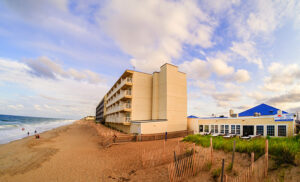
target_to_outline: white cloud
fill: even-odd
[[[228,75],[233,74],[234,70],[235,69],[231,66],[227,66],[229,65],[224,61],[220,59],[209,59],[209,61],[211,65],[211,66],[215,73],[219,76],[224,76]]]
[[[84,70],[82,71],[76,70],[73,68],[66,70],[63,69],[62,66],[56,63],[47,57],[40,57],[36,59],[28,59],[25,63],[29,66],[30,70],[29,72],[36,76],[41,77],[53,79],[56,79],[58,76],[63,77],[67,77],[72,78],[76,80],[83,81],[87,81],[91,83],[97,83],[104,82],[104,78],[103,80],[100,75],[96,73],[89,70]]]
[[[89,82],[81,80],[81,81],[68,77],[64,77],[60,76],[55,79],[51,79],[43,77],[35,76],[30,73],[31,69],[26,64],[10,60],[0,59],[0,82],[5,82],[24,87],[24,90],[28,90],[35,95],[16,97],[15,99],[22,102],[24,112],[20,112],[19,114],[27,115],[29,111],[33,115],[39,116],[40,115],[55,117],[65,117],[78,118],[88,114],[93,115],[96,106],[108,88],[105,82]],[[36,111],[36,112],[29,109],[31,104]]]
[[[254,91],[247,94],[247,95],[252,98],[256,100],[257,101],[261,101],[265,99],[266,97],[266,95],[258,91]]]
[[[137,69],[150,72],[158,69],[160,65],[166,62],[171,62],[172,59],[181,57],[182,47],[184,43],[193,45],[197,45],[204,48],[210,47],[214,44],[211,40],[212,34],[217,23],[201,10],[196,1],[166,1],[154,0],[140,1],[136,0],[128,1],[116,1],[114,0],[109,2],[102,10],[99,20],[101,25],[107,29],[107,33],[111,35],[124,52],[132,56],[131,62]]]
[[[252,63],[257,64],[260,69],[264,68],[263,67],[263,64],[261,58],[259,58],[258,54],[255,47],[255,43],[252,41],[248,41],[250,42],[243,42],[237,43],[239,42],[235,42],[231,43],[233,44],[231,48],[230,46],[231,51],[232,51],[240,56],[244,57],[248,62]]]
[[[269,91],[275,91],[275,92],[287,90],[288,89],[294,85],[300,82],[300,68],[298,64],[294,64],[284,65],[279,63],[273,62],[268,69],[269,73],[269,75],[268,76],[264,78],[264,84],[263,89]]]
[[[241,83],[246,82],[250,80],[250,76],[248,71],[243,69],[238,69],[236,73],[235,74],[235,80],[239,83]]]
[[[207,62],[199,59],[195,59],[192,61],[186,61],[179,65],[179,69],[184,72],[188,74],[186,75],[190,78],[197,79],[201,78],[206,79],[210,77],[211,73],[209,66]]]
[[[8,105],[8,108],[16,110],[20,110],[24,108],[25,107],[21,104],[11,105],[12,104]]]
[[[220,101],[238,101],[241,96],[241,93],[238,91],[233,91],[229,92],[216,92],[212,94],[212,96],[215,100]]]
[[[41,111],[42,109],[40,105],[36,104],[35,103],[34,107],[36,110]]]

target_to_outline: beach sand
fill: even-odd
[[[152,181],[159,182],[168,181],[168,174],[167,165],[162,165],[150,168],[142,168],[138,157],[142,148],[153,148],[162,145],[164,141],[135,142],[131,142],[113,145],[108,148],[103,148],[100,144],[103,138],[98,135],[97,130],[105,132],[111,130],[101,125],[96,125],[92,122],[82,121],[78,121],[70,125],[54,129],[40,134],[41,138],[36,140],[33,136],[8,143],[0,146],[0,182],[10,181],[23,182],[31,181],[29,182],[41,181],[45,182],[50,181],[75,182],[80,181],[84,182],[107,181]],[[250,158],[245,154],[236,153],[236,168],[240,170],[250,165]],[[214,156],[217,160],[216,165],[212,167],[212,170],[220,166],[222,158],[229,162],[231,159],[231,153],[225,153],[221,151],[214,151]],[[207,172],[203,171],[195,177],[189,179],[189,181],[212,181],[211,172]],[[166,147],[173,147],[178,143],[178,139],[168,139]]]
[[[143,179],[145,181],[168,181],[167,166],[142,170],[138,171],[139,167],[136,163],[136,159],[140,146],[139,144],[143,145],[147,145],[154,142],[125,143],[113,146],[109,148],[104,148],[100,145],[101,139],[98,135],[96,130],[91,123],[81,121],[70,125],[54,129],[40,134],[41,138],[36,140],[33,136],[5,144],[0,146],[0,181],[71,181],[130,181],[139,181]],[[101,126],[105,130],[109,129]]]

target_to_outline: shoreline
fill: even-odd
[[[39,131],[35,134],[42,134],[49,131],[62,127],[74,124],[76,122],[81,120],[72,120],[73,121],[72,122],[59,126],[48,129],[42,129],[42,130],[40,133]],[[9,144],[9,143],[24,139],[28,138],[29,137],[34,137],[35,135],[33,131],[32,133],[34,134],[30,134],[28,137],[27,133],[28,131],[20,131],[25,133],[23,134],[27,136],[24,136],[24,137],[9,141],[5,143],[0,143],[0,147],[2,145]],[[68,121],[72,121],[70,120],[68,120]],[[21,128],[19,129],[21,130]]]

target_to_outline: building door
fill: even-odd
[[[254,134],[254,126],[252,125],[244,125],[243,128],[243,136],[255,135]]]

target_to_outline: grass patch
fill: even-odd
[[[231,172],[233,168],[233,164],[230,162],[230,163],[226,168],[226,170],[227,172]]]
[[[286,163],[289,164],[295,164],[295,159],[297,155],[300,151],[300,135],[292,137],[286,137],[282,138],[276,137],[269,138],[269,155],[274,159],[276,164],[279,165]],[[233,149],[233,141],[236,140],[236,152],[245,153],[251,155],[251,151],[255,153],[255,158],[257,159],[265,153],[265,138],[259,138],[248,140],[242,140],[237,137],[236,138],[226,139],[220,136],[213,138],[213,148],[218,150],[222,150],[226,152],[231,152]],[[182,140],[184,141],[191,142],[195,143],[204,147],[210,147],[210,137],[212,136],[206,135],[207,136],[199,135],[189,135]]]
[[[220,176],[221,174],[221,170],[223,169],[220,168],[216,168],[218,169],[214,169],[211,174],[212,174],[212,178],[216,181]]]
[[[210,171],[212,166],[212,163],[211,162],[207,162],[207,164],[206,162],[203,168],[204,171]]]

